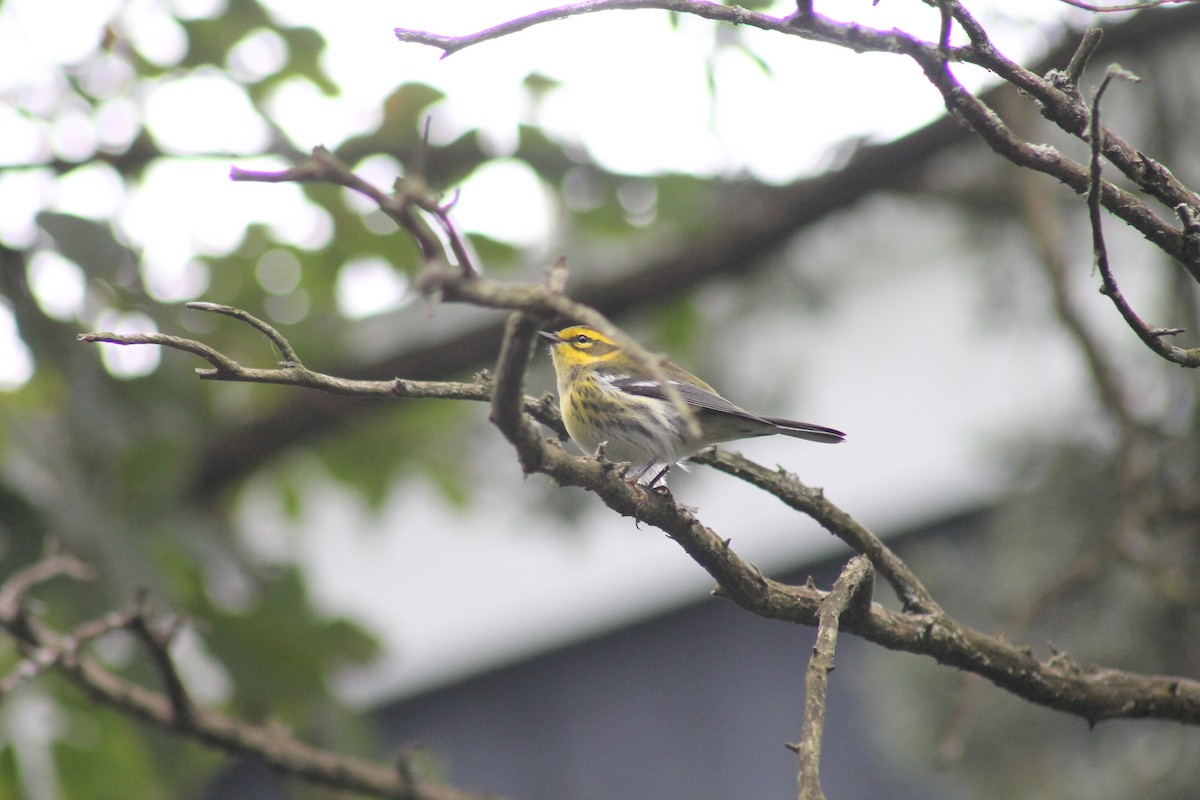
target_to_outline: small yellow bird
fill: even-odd
[[[633,478],[638,481],[656,464],[664,467],[647,485],[654,486],[672,466],[709,447],[722,442],[774,434],[781,434],[823,443],[841,443],[846,434],[829,427],[761,415],[745,410],[722,397],[708,384],[668,361],[660,370],[695,415],[701,432],[698,437],[690,434],[680,412],[671,404],[663,387],[639,362],[626,354],[607,336],[587,326],[571,326],[555,332],[538,332],[549,341],[564,424],[572,440],[586,453],[595,454],[603,444],[605,457],[614,462],[629,462],[639,470]]]

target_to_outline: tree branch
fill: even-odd
[[[91,569],[69,555],[52,555],[12,575],[0,588],[0,626],[10,633],[34,665],[24,670],[36,673],[52,669],[66,677],[94,700],[159,728],[229,752],[254,757],[277,769],[311,782],[370,795],[401,800],[481,800],[495,796],[470,793],[442,784],[428,782],[415,784],[400,770],[308,745],[272,726],[259,725],[190,704],[180,679],[141,598],[127,614],[111,614],[80,626],[68,635],[57,632],[29,613],[24,599],[34,586],[58,576],[79,578],[91,576]],[[106,669],[84,652],[85,644],[117,628],[129,628],[152,652],[154,661],[169,688],[168,694],[155,693]]]
[[[169,646],[178,630],[178,620],[172,621],[164,631],[156,630],[152,624],[145,591],[139,591],[133,610],[129,615],[125,626],[145,648],[154,664],[165,687],[174,726],[181,730],[186,730],[194,724],[196,716],[194,707],[188,692],[169,652]]]
[[[824,725],[828,677],[834,668],[834,658],[839,627],[844,614],[865,614],[870,608],[874,574],[869,561],[860,555],[854,557],[846,564],[831,590],[820,602],[818,610],[818,630],[805,678],[805,707],[801,741],[797,745],[799,800],[824,800],[825,796],[820,786],[819,767]]]
[[[393,193],[387,193],[353,173],[333,154],[323,146],[317,146],[310,156],[289,169],[278,171],[252,171],[233,166],[229,177],[236,182],[320,182],[336,184],[360,193],[375,202],[384,213],[413,236],[426,263],[436,262],[452,264],[467,274],[478,274],[478,269],[472,262],[469,252],[449,218],[449,211],[454,202],[443,204],[440,197],[433,196],[423,181],[398,179]],[[447,238],[454,260],[449,259],[438,235],[418,211],[434,218]]]
[[[696,456],[693,460],[739,478],[773,495],[790,507],[812,518],[858,553],[868,558],[875,568],[892,586],[906,611],[918,613],[940,613],[940,608],[921,581],[893,551],[868,529],[826,498],[822,489],[803,484],[795,476],[783,470],[771,471],[737,454],[714,450]]]
[[[1194,4],[1198,0],[1141,0],[1141,2],[1119,3],[1108,5],[1085,2],[1081,0],[1058,0],[1066,5],[1097,13],[1123,12],[1143,10],[1170,5]]]
[[[400,42],[426,45],[442,50],[444,58],[468,47],[507,36],[540,24],[602,11],[655,9],[693,14],[714,20],[763,28],[781,30],[785,23],[773,18],[751,12],[736,6],[725,6],[701,0],[587,0],[535,12],[465,36],[447,36],[419,30],[400,28],[393,29],[395,36]]]
[[[1071,294],[1068,280],[1069,270],[1068,259],[1062,236],[1065,227],[1054,201],[1027,171],[1017,176],[1017,199],[1019,210],[1039,256],[1038,260],[1044,272],[1058,318],[1074,340],[1087,365],[1102,407],[1111,417],[1124,437],[1130,436],[1140,425],[1126,385],[1122,382],[1118,366],[1089,326]]]
[[[284,336],[266,323],[243,310],[210,303],[187,303],[186,307],[201,311],[217,313],[243,321],[264,334],[289,358],[280,368],[268,369],[246,367],[202,342],[160,333],[143,333],[121,334],[109,332],[80,333],[77,337],[80,342],[126,345],[157,345],[198,355],[213,365],[213,369],[196,369],[198,377],[205,380],[259,383],[295,386],[353,398],[393,398],[453,400],[490,400],[493,380],[485,373],[477,374],[474,382],[417,381],[398,378],[377,381],[344,379],[311,370],[304,366]],[[565,439],[566,435],[553,398],[548,394],[539,399],[523,397],[522,410],[549,427]]]
[[[1079,83],[1092,56],[1102,41],[1104,32],[1102,28],[1094,25],[1086,29],[1078,47],[1072,56],[1062,74],[1064,85],[1059,86],[1074,96],[1079,97]]]
[[[94,577],[92,569],[70,555],[58,553],[52,546],[50,553],[41,560],[14,573],[0,587],[0,622],[13,633],[18,642],[24,642],[31,639],[34,622],[26,603],[27,594],[37,586],[58,577],[71,577],[77,580],[85,580]]]
[[[490,421],[505,432],[515,448],[524,473],[528,475],[539,469],[543,450],[541,436],[521,411],[520,399],[523,395],[523,378],[534,349],[535,338],[541,324],[538,317],[519,311],[510,315],[496,368],[496,382],[491,404]]]
[[[1166,359],[1185,367],[1200,367],[1200,348],[1183,349],[1166,342],[1164,338],[1184,332],[1182,328],[1158,328],[1147,325],[1133,309],[1120,290],[1110,266],[1104,238],[1100,207],[1102,162],[1101,161],[1102,139],[1100,123],[1100,105],[1104,94],[1113,79],[1119,77],[1136,82],[1137,77],[1116,65],[1109,67],[1092,103],[1090,128],[1091,156],[1089,187],[1087,201],[1092,232],[1094,260],[1102,278],[1102,293],[1110,298],[1127,324],[1151,350]]]

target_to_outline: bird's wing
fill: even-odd
[[[694,385],[677,381],[670,381],[687,405],[698,409],[728,415],[750,423],[750,427],[739,431],[739,436],[761,435],[772,431],[795,437],[823,443],[837,443],[843,441],[845,435],[842,431],[829,427],[787,419],[763,416],[737,406],[716,393]],[[632,395],[667,401],[667,395],[661,383],[649,379],[617,376],[608,381],[613,387]]]
[[[764,418],[737,406],[716,393],[694,385],[677,381],[669,381],[670,385],[676,389],[685,403],[696,408],[737,416],[756,421],[767,422]],[[669,396],[660,382],[643,378],[619,377],[609,381],[613,387],[632,395],[667,401]]]

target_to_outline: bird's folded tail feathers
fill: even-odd
[[[845,439],[845,433],[833,428],[781,418],[766,417],[746,410],[731,403],[695,379],[696,383],[670,381],[685,403],[695,409],[772,425],[777,433],[821,443],[839,443]],[[661,384],[653,380],[622,375],[614,375],[607,379],[613,387],[632,395],[667,401],[668,396]],[[764,435],[771,431],[750,429],[740,432],[736,437]]]
[[[826,443],[840,443],[846,438],[846,433],[833,428],[785,419],[769,417],[762,417],[762,419],[777,427],[778,433],[815,442]]]

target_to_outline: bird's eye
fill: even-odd
[[[579,334],[571,338],[573,342],[578,345],[584,345],[588,344],[592,341],[590,337],[584,334]]]

